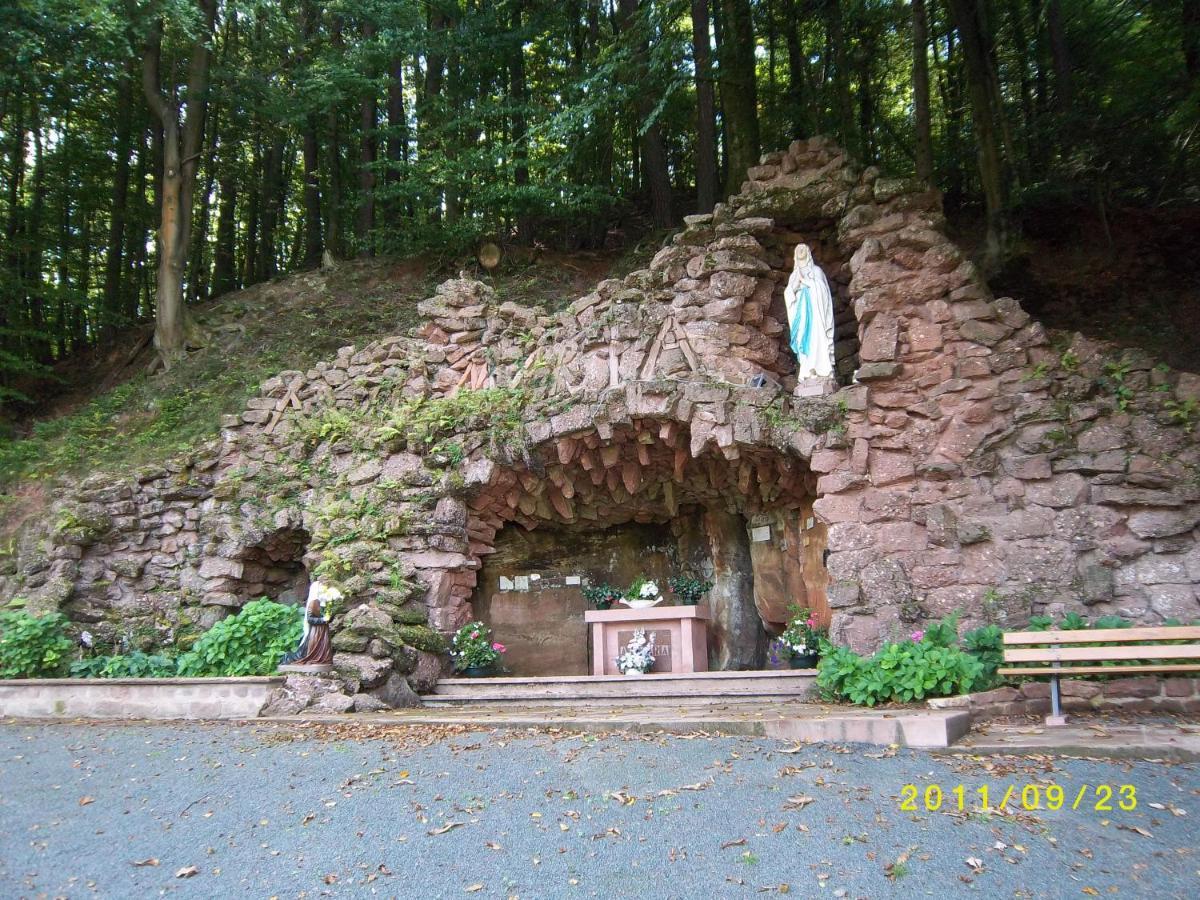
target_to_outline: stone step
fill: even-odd
[[[438,682],[433,692],[422,697],[426,706],[442,706],[463,704],[525,702],[546,705],[604,704],[608,702],[673,705],[685,700],[688,704],[721,704],[778,700],[805,700],[815,695],[815,669],[800,670],[659,674],[636,676],[559,676],[519,678],[444,679]]]

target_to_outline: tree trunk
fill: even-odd
[[[641,173],[649,193],[652,218],[656,226],[665,227],[672,223],[671,189],[667,157],[661,129],[657,121],[650,121],[654,114],[655,98],[643,84],[642,90],[637,91],[635,107],[637,118],[635,125],[635,143],[641,157]],[[632,44],[632,79],[636,85],[649,77],[648,59],[649,53],[648,42],[639,10],[639,0],[619,0],[620,30]]]
[[[218,182],[219,203],[211,296],[216,297],[238,288],[235,254],[237,189],[235,177],[228,162]],[[248,245],[252,246],[255,239],[252,234],[248,239]]]
[[[256,282],[272,278],[277,274],[277,238],[276,233],[283,192],[283,161],[285,146],[285,138],[281,134],[273,139],[264,161],[263,184],[261,195],[261,210],[260,249],[258,255],[258,266]]]
[[[1055,103],[1058,114],[1065,117],[1073,115],[1075,91],[1072,63],[1067,41],[1060,0],[1047,0],[1046,12],[1055,80]],[[1185,8],[1193,4],[1195,0],[1185,0],[1184,4]]]
[[[853,105],[850,87],[848,54],[843,15],[840,0],[824,0],[826,28],[833,71],[834,103],[834,115],[841,143],[848,151],[857,144],[853,121]]]
[[[917,177],[927,184],[933,183],[933,154],[928,59],[929,41],[928,24],[925,0],[912,0],[912,20],[913,58],[912,75],[914,98],[915,155]]]
[[[788,66],[788,83],[787,94],[788,120],[790,124],[790,138],[797,139],[808,137],[811,133],[811,122],[806,105],[806,96],[805,85],[807,78],[807,65],[800,38],[799,27],[800,23],[796,0],[787,0],[785,15],[787,22],[785,38]]]
[[[518,210],[516,236],[518,243],[528,245],[534,240],[532,221],[527,212],[529,201],[524,195],[530,181],[529,161],[529,147],[526,110],[528,99],[524,53],[525,38],[523,20],[524,0],[515,0],[512,11],[511,29],[516,37],[509,67],[511,113],[511,134],[514,151],[514,185],[516,189],[516,205]]]
[[[736,192],[747,175],[747,170],[758,163],[760,147],[754,35],[750,0],[722,0],[723,24],[719,57],[722,104],[726,122],[727,178],[724,195]]]
[[[1200,4],[1192,0],[1185,0],[1182,4],[1181,23],[1181,33],[1185,63],[1185,70],[1193,89],[1200,80]]]
[[[126,226],[131,153],[133,108],[132,95],[135,61],[132,57],[118,84],[116,117],[116,164],[114,172],[106,256],[102,308],[100,319],[100,339],[105,342],[111,341],[122,318],[123,301],[122,294],[122,283],[124,236]]]
[[[992,272],[999,268],[1007,253],[1008,239],[1006,176],[997,127],[997,112],[993,107],[993,94],[991,90],[988,56],[989,39],[982,31],[982,26],[974,0],[947,0],[959,34],[965,63],[980,176],[985,200],[986,238],[983,266],[985,272]]]
[[[715,105],[711,58],[711,39],[708,0],[691,0],[691,11],[697,104],[697,138],[695,160],[696,171],[697,213],[711,213],[716,201],[717,178],[716,159]]]
[[[189,327],[183,301],[182,287],[190,230],[192,192],[203,133],[210,53],[207,43],[215,22],[216,0],[197,0],[204,27],[191,47],[183,124],[179,122],[181,112],[176,90],[164,94],[160,81],[160,67],[162,24],[159,20],[151,26],[143,61],[143,90],[149,106],[162,127],[163,156],[156,307],[155,345],[166,368],[185,352]]]

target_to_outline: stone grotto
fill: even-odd
[[[764,157],[739,192],[709,215],[692,216],[645,269],[605,281],[555,314],[496,299],[487,284],[464,277],[445,282],[419,308],[423,323],[411,333],[348,348],[308,371],[285,371],[266,381],[241,415],[227,417],[219,439],[126,481],[99,476],[61,492],[47,521],[24,532],[0,576],[0,597],[24,596],[31,610],[57,609],[95,633],[133,625],[145,643],[184,642],[256,596],[299,602],[311,578],[336,585],[347,597],[334,619],[335,691],[293,677],[275,709],[367,710],[413,703],[445,673],[444,638],[476,616],[510,644],[512,669],[527,674],[587,672],[581,584],[692,571],[711,579],[710,668],[760,668],[767,638],[782,626],[791,602],[814,609],[837,641],[865,650],[957,610],[966,624],[1022,625],[1034,614],[1115,613],[1146,623],[1199,617],[1200,446],[1182,409],[1200,399],[1200,377],[1167,369],[1144,354],[1045,330],[1011,298],[996,298],[944,231],[939,195],[921,186],[857,168],[827,139],[813,138]],[[834,293],[837,391],[798,399],[782,300],[794,248],[809,243]]]

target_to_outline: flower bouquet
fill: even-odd
[[[644,629],[637,629],[630,640],[625,646],[620,656],[616,657],[615,664],[622,675],[642,675],[648,672],[654,663],[655,636],[652,632],[648,637]]]
[[[792,668],[814,668],[818,660],[820,641],[826,631],[818,627],[814,614],[809,610],[793,606],[788,610],[794,614],[785,629],[773,643],[771,651],[772,661],[787,660]]]
[[[479,677],[490,674],[506,649],[504,645],[493,641],[489,629],[481,622],[469,622],[457,631],[451,641],[450,654],[455,669],[468,677]]]
[[[640,576],[633,583],[625,595],[623,602],[631,608],[636,609],[650,608],[663,600],[658,586],[655,582]]]

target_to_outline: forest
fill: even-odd
[[[813,134],[831,134],[859,164],[926,181],[942,191],[947,211],[978,222],[982,265],[993,272],[1020,251],[1022,222],[1032,209],[1089,209],[1103,221],[1124,209],[1182,207],[1200,200],[1195,146],[1200,119],[1200,5],[1192,0],[362,0],[6,0],[0,17],[0,393],[8,405],[57,360],[106,343],[132,323],[155,321],[154,343],[167,366],[193,342],[188,306],[286,273],[362,256],[412,256],[448,261],[473,252],[481,241],[569,250],[603,247],[613,231],[666,229],[735,191],[761,154]]]

